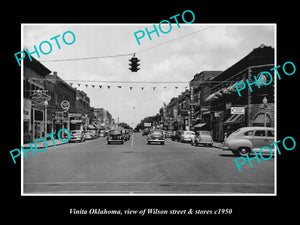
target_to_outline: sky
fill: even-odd
[[[181,23],[180,28],[174,23],[169,33],[163,34],[158,27],[158,23],[149,24],[22,24],[22,49],[28,48],[29,53],[34,51],[34,45],[38,48],[41,42],[48,41],[52,44],[52,51],[47,55],[40,54],[40,59],[36,54],[32,55],[51,71],[56,71],[59,76],[76,88],[85,91],[90,98],[90,106],[104,108],[110,112],[115,120],[127,123],[134,128],[144,117],[156,115],[164,103],[168,104],[172,97],[176,97],[182,93],[196,74],[202,71],[213,70],[223,71],[244,57],[262,44],[276,48],[275,35],[275,24],[187,24]],[[157,27],[159,34],[151,33],[151,41],[146,34],[141,40],[139,45],[134,35],[137,31],[142,30],[146,33],[145,28],[147,27],[149,31],[153,31],[153,24]],[[136,72],[130,72],[128,64],[133,52],[140,60],[140,70]],[[66,31],[72,31],[76,38],[73,44],[68,45],[63,42],[62,37]],[[91,57],[104,57],[95,59],[84,60],[54,61],[50,60],[88,58]],[[57,39],[60,45],[60,50],[54,40],[49,39],[58,35],[61,35]],[[48,44],[42,44],[42,51],[49,52]],[[65,36],[67,42],[72,42],[72,37],[68,32]],[[122,83],[120,82],[157,82],[159,83]],[[170,29],[169,25],[163,25],[162,29],[166,31]],[[158,82],[181,82],[179,83],[160,83]],[[117,57],[105,57],[107,56],[119,56]],[[108,81],[115,81],[109,84]]]

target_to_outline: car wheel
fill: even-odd
[[[108,140],[107,143],[108,145],[111,144]]]
[[[251,151],[252,150],[248,147],[240,147],[239,149],[238,147],[238,152],[240,156],[244,156],[248,155]]]

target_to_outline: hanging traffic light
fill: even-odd
[[[133,72],[137,72],[140,68],[137,66],[141,65],[139,63],[140,60],[136,57],[135,58],[135,53],[134,56],[130,59],[128,60],[130,61],[129,66],[130,66],[129,69],[130,70]]]

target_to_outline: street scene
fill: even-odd
[[[172,33],[165,36],[153,25],[119,25],[83,24],[65,25],[22,24],[23,49],[17,62],[22,65],[23,76],[22,89],[22,140],[27,157],[22,159],[22,194],[47,195],[89,194],[94,195],[110,194],[165,195],[271,195],[276,193],[276,159],[274,147],[260,151],[263,147],[275,142],[276,127],[275,92],[276,78],[272,69],[275,65],[275,26],[271,24],[261,25],[212,25],[188,24],[179,28],[176,24],[172,24]],[[138,45],[133,34],[140,30],[152,37],[151,41],[141,40]],[[43,148],[46,142],[49,148],[34,155],[29,145]],[[238,166],[236,162],[240,156],[249,159]]]
[[[274,159],[260,163],[253,162],[253,167],[247,165],[243,168],[243,172],[239,172],[233,162],[235,157],[232,153],[224,152],[216,145],[211,147],[201,146],[196,147],[186,143],[181,143],[167,138],[164,145],[156,144],[147,145],[146,137],[139,133],[133,133],[130,139],[123,144],[117,143],[108,145],[105,137],[83,142],[62,144],[51,148],[44,152],[24,160],[24,193],[43,194],[136,194],[198,194],[267,193],[274,193]]]

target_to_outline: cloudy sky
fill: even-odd
[[[86,92],[90,98],[92,107],[102,107],[110,111],[114,118],[127,123],[133,127],[143,118],[157,113],[164,102],[168,104],[171,98],[183,92],[195,74],[205,70],[225,70],[262,44],[275,47],[275,27],[271,24],[256,24],[252,25],[234,24],[181,24],[179,29],[175,23],[168,34],[159,33],[159,38],[155,33],[151,33],[152,41],[145,35],[139,46],[133,33],[146,28],[153,31],[153,24],[56,24],[23,24],[23,44],[22,49],[28,48],[29,52],[34,50],[33,45],[39,46],[42,41],[49,41],[52,45],[52,52],[48,55],[40,54],[40,59],[34,54],[33,56],[52,71],[56,71],[60,77],[68,82],[72,82],[74,87]],[[140,69],[137,73],[131,72],[128,68],[130,53],[135,53],[140,60]],[[62,34],[67,31],[72,31],[77,38],[72,45],[66,45],[62,40]],[[52,60],[97,57],[104,57],[95,59],[74,61],[63,61],[49,62]],[[50,41],[51,38],[60,34],[58,40],[62,49],[57,48],[54,40]],[[150,83],[148,82],[182,82],[177,84],[171,83]],[[47,44],[43,44],[43,51],[48,52]],[[72,39],[70,35],[66,35],[67,42]],[[147,83],[123,83],[121,82],[145,82]],[[105,57],[117,55],[126,55],[117,57]],[[168,30],[168,25],[162,30]],[[107,83],[112,80],[116,83]],[[94,89],[91,85],[95,85]],[[108,90],[107,86],[111,86]]]

